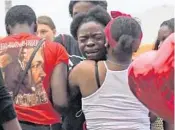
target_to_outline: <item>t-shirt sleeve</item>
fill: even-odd
[[[0,70],[0,125],[8,121],[12,120],[16,118],[16,114],[13,106],[13,102],[10,95],[9,94],[7,90],[4,86],[3,80],[2,78],[2,74]]]
[[[66,64],[68,64],[69,58],[68,54],[66,50],[62,45],[57,43],[56,46],[56,65],[62,62]]]

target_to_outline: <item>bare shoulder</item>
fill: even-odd
[[[92,61],[86,60],[81,62],[72,69],[69,75],[69,79],[73,79],[76,80],[81,81],[85,78],[89,78],[87,77],[93,75],[94,71],[93,67],[95,63],[95,61]]]
[[[85,61],[81,61],[80,64],[77,64],[81,67],[83,67],[87,69],[88,68],[94,66],[95,62],[96,61],[88,60],[83,60]]]
[[[74,71],[82,73],[86,73],[92,70],[93,66],[94,68],[95,61],[87,60],[83,60],[85,61],[82,61],[77,65],[74,67],[72,71]]]
[[[85,61],[81,61],[77,66],[76,64],[75,69],[80,70],[82,72],[88,72],[86,73],[91,72],[95,71],[94,70],[96,61],[90,60],[83,60]],[[98,66],[104,66],[104,65],[103,61],[98,61],[97,65],[98,63]]]

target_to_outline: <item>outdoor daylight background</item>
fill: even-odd
[[[160,25],[163,21],[168,19],[174,17],[174,9],[175,3],[174,5],[174,0],[107,0],[108,2],[108,11],[114,10],[123,12],[128,13],[135,17],[136,17],[140,20],[142,27],[144,36],[142,42],[145,43],[149,43],[153,42],[156,38],[158,29]],[[69,30],[71,19],[68,12],[68,5],[70,1],[71,0],[12,0],[12,5],[19,5],[23,4],[31,6],[34,10],[36,12],[37,16],[43,15],[47,15],[51,17],[55,23],[57,28],[57,33],[70,33]],[[0,17],[1,15],[0,24],[0,36],[6,36],[4,23],[5,11],[5,0],[0,0]]]

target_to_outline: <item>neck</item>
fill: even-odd
[[[11,34],[13,34],[26,33],[35,34],[34,30],[32,30],[29,26],[25,25],[17,25],[12,29],[11,30]]]
[[[114,65],[112,66],[117,66],[121,68],[121,69],[125,69],[128,68],[128,67],[130,64],[132,60],[132,56],[130,56],[122,55],[122,54],[118,56],[113,56],[109,54],[108,56],[107,54],[107,61],[108,61],[112,64]]]

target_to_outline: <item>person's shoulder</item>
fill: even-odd
[[[0,39],[0,43],[8,42],[9,41],[13,40],[12,36],[8,36],[4,37]]]
[[[68,64],[69,56],[67,52],[64,47],[60,44],[54,42],[46,41],[44,45],[44,50],[46,55],[52,55],[53,58],[54,56],[57,60],[56,59],[56,64],[60,63],[60,61],[64,62],[64,63]]]
[[[72,71],[74,71],[76,73],[84,73],[82,74],[87,73],[91,73],[95,65],[95,61],[87,60],[83,60],[85,61],[82,61],[73,68]]]
[[[47,41],[46,40],[45,45],[47,49],[51,49],[53,51],[57,51],[55,52],[61,51],[65,51],[66,52],[65,48],[60,44],[56,42]]]
[[[10,35],[0,39],[1,44],[2,43],[7,42],[19,41],[24,40],[38,40],[42,39],[37,36],[32,34],[26,33],[19,33],[21,34]]]
[[[84,65],[88,66],[91,66],[95,64],[95,61],[91,60],[84,60],[82,61],[81,61],[79,65],[82,66],[86,66]]]
[[[63,46],[57,42],[51,41],[47,41],[46,39],[46,42],[45,42],[47,46],[54,47],[58,47],[62,48]]]
[[[61,42],[65,39],[71,39],[76,40],[73,38],[74,37],[68,34],[59,34],[59,35],[55,37],[54,41],[57,42]]]

